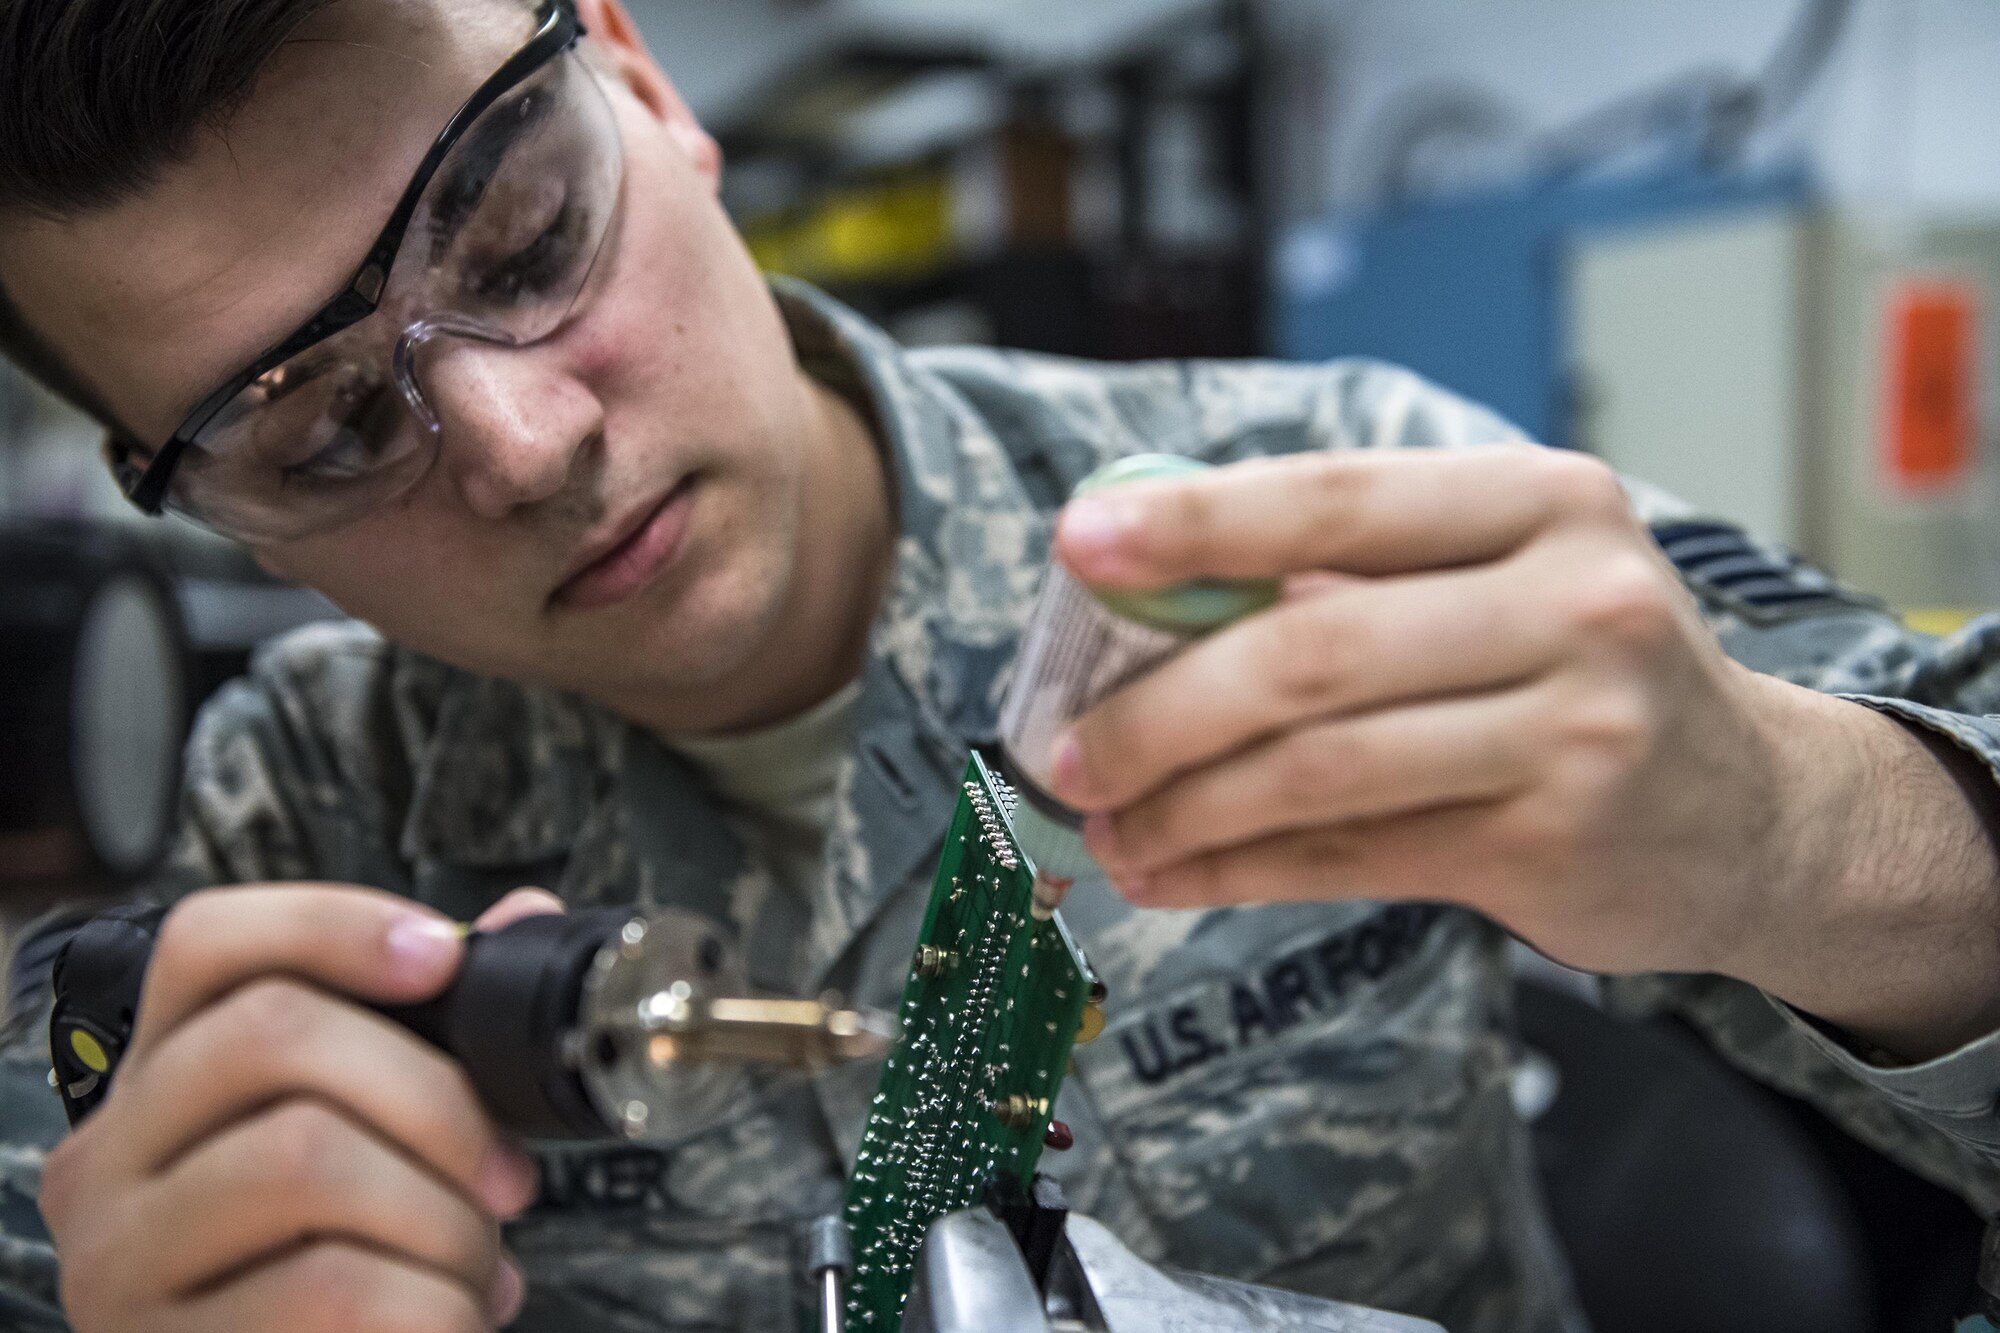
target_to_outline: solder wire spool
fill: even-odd
[[[1163,589],[1141,590],[1093,588],[1080,583],[1058,563],[1051,563],[1026,630],[999,720],[1003,774],[1021,795],[1011,815],[1016,841],[1037,869],[1037,916],[1049,911],[1068,882],[1096,870],[1081,837],[1082,816],[1051,793],[1050,771],[1055,743],[1062,730],[1121,686],[1178,653],[1200,637],[1275,602],[1280,591],[1275,581],[1199,581]],[[1212,470],[1206,462],[1179,455],[1143,454],[1120,459],[1094,472],[1075,488],[1071,499],[1131,482],[1188,476]]]

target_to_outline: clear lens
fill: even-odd
[[[173,507],[215,528],[239,535],[278,538],[296,536],[358,514],[422,473],[434,451],[434,440],[410,416],[396,388],[376,366],[336,358],[316,365],[289,363],[234,400],[184,455],[175,479]]]
[[[545,337],[563,322],[585,283],[616,205],[621,175],[615,122],[603,94],[581,59],[566,58],[553,63],[488,109],[447,156],[431,182],[393,269],[387,302],[404,308],[405,320],[447,312],[504,329],[518,343]]]
[[[572,54],[557,59],[488,108],[456,143],[433,177],[398,251],[377,313],[260,377],[200,431],[176,472],[168,506],[233,535],[280,540],[335,526],[393,498],[424,474],[437,449],[437,426],[417,384],[416,357],[424,344],[440,336],[476,337],[486,342],[519,345],[549,336],[564,324],[586,286],[616,208],[623,168],[612,108],[583,62]]]

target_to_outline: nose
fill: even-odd
[[[499,519],[524,506],[549,499],[562,492],[581,453],[603,432],[603,406],[589,388],[563,370],[547,345],[519,348],[441,338],[425,350],[420,371],[424,396],[440,429],[440,465],[469,508],[482,518]]]

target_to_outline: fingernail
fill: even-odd
[[[1086,498],[1071,502],[1062,513],[1061,537],[1065,551],[1070,555],[1096,561],[1108,560],[1118,555],[1121,547],[1138,524],[1139,515],[1136,506],[1104,498]]]
[[[1083,798],[1085,784],[1079,744],[1073,731],[1065,731],[1056,742],[1051,767],[1051,782],[1057,795],[1073,801]]]
[[[480,1167],[476,1188],[481,1199],[497,1217],[511,1218],[523,1211],[532,1200],[537,1189],[539,1173],[533,1158],[519,1149],[507,1144],[499,1144],[490,1150]]]
[[[1123,860],[1122,850],[1112,817],[1105,813],[1090,814],[1084,821],[1083,836],[1087,848],[1100,866],[1110,868]]]
[[[511,1258],[503,1257],[489,1293],[489,1310],[497,1326],[506,1327],[519,1315],[525,1299],[525,1281],[518,1267]]]
[[[434,981],[457,960],[462,934],[455,923],[434,917],[413,914],[405,916],[390,928],[387,939],[388,949],[399,970],[414,981]]]

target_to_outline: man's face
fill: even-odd
[[[425,352],[420,380],[443,428],[437,462],[411,490],[385,507],[329,531],[256,549],[268,569],[314,587],[395,640],[473,670],[581,690],[612,703],[648,691],[691,691],[729,675],[771,638],[795,573],[809,396],[768,293],[717,201],[714,148],[613,13],[586,2],[587,51],[623,134],[625,169],[620,206],[576,315],[556,335],[521,349],[447,340]],[[530,35],[532,14],[510,0],[342,0],[308,24],[269,64],[247,105],[133,201],[73,221],[9,225],[0,281],[71,364],[83,367],[120,417],[150,445],[164,440],[208,392],[311,314],[351,276],[436,134],[461,102]]]

